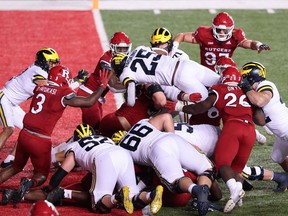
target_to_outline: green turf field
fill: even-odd
[[[238,48],[235,52],[233,58],[239,67],[249,61],[259,61],[267,68],[267,79],[273,81],[277,86],[285,102],[288,103],[287,89],[288,75],[287,52],[288,48],[287,36],[288,10],[276,10],[274,14],[269,14],[264,10],[226,10],[234,19],[235,27],[243,29],[248,39],[255,39],[267,44],[271,47],[271,51],[259,54],[255,51]],[[183,11],[161,11],[161,14],[156,15],[151,11],[101,11],[102,16],[108,37],[117,31],[123,31],[129,35],[133,44],[133,48],[139,45],[149,45],[150,37],[153,31],[158,27],[162,26],[167,28],[175,35],[180,32],[194,31],[199,25],[211,25],[214,14],[210,14],[207,10],[187,10]],[[235,208],[230,214],[237,215],[257,216],[268,215],[280,216],[288,214],[288,193],[275,193],[271,190],[277,185],[273,182],[253,182],[255,188],[254,191],[247,192],[243,200],[243,206]],[[274,139],[267,135],[268,140],[266,144],[262,146],[256,143],[248,165],[262,165],[269,169],[281,171],[280,166],[271,162],[270,155]],[[180,216],[189,215],[197,215],[197,212],[191,212],[190,206],[183,208],[163,208],[157,215],[162,215],[169,216],[176,215]],[[188,44],[182,43],[179,48],[183,50],[190,56],[190,58],[199,62],[199,49],[198,45]],[[225,204],[228,197],[225,185],[221,184],[223,190],[224,198],[218,204],[222,206]],[[214,212],[207,215],[221,215],[224,213],[216,213]],[[258,129],[265,134],[261,128]]]

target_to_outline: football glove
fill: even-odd
[[[127,132],[125,131],[120,130],[116,132],[112,135],[112,139],[115,144],[118,145],[119,143],[125,135]]]
[[[100,86],[104,88],[105,90],[107,86],[109,80],[112,75],[112,71],[111,73],[110,71],[106,69],[102,69],[101,71],[100,69],[99,76],[99,80],[97,80],[97,82],[99,85]]]
[[[245,94],[249,91],[252,90],[252,87],[249,82],[245,77],[243,80],[242,78],[242,80],[238,85],[243,91]]]
[[[81,69],[78,73],[77,77],[78,81],[79,82],[83,84],[87,82],[89,73],[88,72],[87,70],[83,69]]]
[[[181,91],[178,96],[178,100],[183,101],[187,101],[195,103],[195,102],[199,102],[202,98],[202,97],[201,93],[190,93],[192,94],[185,93],[182,91]]]
[[[257,44],[257,48],[258,52],[259,53],[264,50],[270,50],[270,48],[267,44],[259,43],[261,44]]]

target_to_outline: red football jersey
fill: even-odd
[[[230,119],[241,120],[245,120],[251,123],[252,124],[254,124],[252,118],[252,108],[246,96],[243,92],[240,87],[236,86],[229,86],[225,84],[216,84],[218,85],[213,85],[210,90],[211,91],[215,92],[217,96],[217,98],[214,105],[218,110],[222,119],[224,126],[226,121]]]
[[[43,135],[50,136],[51,135],[56,124],[62,115],[66,107],[62,102],[64,96],[75,93],[70,87],[48,86],[37,86],[34,90],[34,95],[32,99],[29,112],[25,116],[23,121],[24,125],[24,128]]]
[[[245,34],[243,30],[239,28],[234,28],[232,35],[232,36],[229,40],[221,42],[215,39],[212,32],[212,27],[206,26],[201,26],[195,31],[194,36],[200,47],[200,52],[201,64],[209,68],[214,71],[215,69],[215,65],[218,59],[223,56],[230,57],[232,57],[234,51],[237,47],[240,42],[246,39]]]
[[[88,81],[83,85],[93,91],[96,91],[97,87],[98,89],[99,83],[96,81],[99,80],[99,73],[102,68],[101,65],[104,64],[108,64],[110,67],[111,62],[112,54],[110,50],[108,50],[103,54],[99,60],[93,73],[90,75]]]

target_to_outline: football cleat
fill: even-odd
[[[116,194],[115,193],[116,204],[120,203],[121,205],[122,203],[125,209],[128,214],[132,214],[134,211],[134,207],[132,202],[129,196],[130,190],[129,192],[129,187],[127,186],[123,186],[125,187],[122,187],[120,191]]]
[[[213,212],[223,212],[223,208],[222,208],[216,204],[209,201],[208,202],[208,211]],[[192,200],[191,207],[192,205],[192,210],[198,211],[196,210],[198,210],[198,206],[197,199],[193,199],[195,200]]]
[[[12,166],[14,162],[13,160],[8,161],[10,162],[4,162],[3,160],[0,166],[2,168],[4,168]]]
[[[273,180],[277,183],[278,183],[277,187],[274,189],[272,190],[275,192],[283,192],[287,191],[288,183],[288,173],[275,173],[274,171],[274,175]]]
[[[21,179],[20,185],[14,197],[13,198],[13,202],[15,203],[19,203],[23,198],[25,194],[29,189],[30,188],[33,186],[33,182],[32,179],[30,179],[26,177],[25,177]]]
[[[236,188],[231,195],[224,208],[224,212],[227,213],[232,211],[236,205],[241,206],[242,206],[242,198],[244,197],[245,193],[245,192],[242,188],[242,184],[238,184],[237,183]]]
[[[150,197],[151,197],[150,210],[152,214],[154,214],[158,213],[162,206],[162,200],[163,190],[163,186],[160,185],[159,184],[153,192],[152,191]]]
[[[195,186],[194,186],[192,190],[192,194],[196,196],[197,200],[197,207],[199,215],[206,215],[208,211],[209,205],[208,207],[208,203],[209,187],[206,185],[200,185],[202,186],[197,185]]]
[[[46,200],[54,204],[55,205],[56,203],[62,205],[62,200],[64,197],[64,189],[58,186],[59,187],[57,187],[50,192],[48,194]]]
[[[242,185],[244,191],[250,191],[254,189],[254,187],[251,182],[246,179],[244,179],[243,183],[243,187]]]
[[[6,205],[12,200],[15,195],[16,191],[11,189],[4,189],[2,192],[2,198],[1,205]]]

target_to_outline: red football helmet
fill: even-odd
[[[64,66],[60,65],[58,65],[54,67],[49,71],[48,78],[48,83],[51,84],[59,86],[69,86],[71,82],[72,78],[71,74],[68,68]]]
[[[110,50],[111,50],[113,55],[120,53],[128,55],[129,54],[131,50],[132,44],[130,41],[130,38],[123,32],[115,32],[113,36],[111,37],[110,42]]]
[[[221,75],[224,70],[225,69],[230,66],[233,67],[237,67],[236,64],[232,58],[224,56],[223,56],[219,58],[215,65],[215,70],[217,74]]]
[[[227,67],[222,73],[220,79],[220,83],[221,83],[233,86],[237,86],[238,84],[242,79],[241,73],[240,73],[236,67]]]
[[[232,37],[232,33],[234,28],[234,23],[233,19],[229,14],[225,12],[220,12],[222,13],[217,14],[213,20],[212,26],[213,30],[213,35],[217,41],[226,41]]]
[[[40,200],[34,203],[33,204],[30,210],[29,216],[59,216],[59,214],[56,208],[53,204],[46,200]]]

